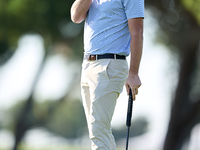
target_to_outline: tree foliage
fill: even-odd
[[[69,21],[70,15],[70,7],[73,1],[71,0],[66,1],[64,0],[55,0],[57,1],[52,0],[46,1],[48,0],[1,0],[0,3],[1,10],[0,13],[0,19],[1,25],[0,23],[1,38],[5,38],[9,37],[9,41],[12,43],[17,41],[19,37],[20,36],[29,32],[35,32],[41,34],[42,36],[49,35],[53,38],[57,38],[62,35],[61,34],[59,30],[59,23],[60,25],[63,20],[65,20]]]
[[[168,131],[166,138],[164,149],[169,150],[179,150],[189,135],[194,125],[200,122],[200,93],[198,84],[200,80],[199,77],[199,70],[200,66],[199,61],[200,17],[200,13],[199,0],[154,0],[145,2],[147,7],[154,12],[154,17],[158,20],[160,28],[167,38],[159,38],[170,48],[172,52],[176,52],[179,57],[180,63],[179,81],[172,105],[171,116]],[[16,47],[19,37],[28,33],[39,33],[44,39],[47,52],[55,43],[63,42],[73,48],[73,52],[78,55],[82,55],[82,30],[83,24],[79,25],[73,24],[70,19],[70,7],[74,0],[0,0],[0,63],[3,63],[10,58]],[[22,138],[25,132],[32,126],[43,125],[53,132],[61,134],[66,137],[71,136],[76,136],[76,132],[71,134],[72,129],[77,128],[80,123],[79,120],[74,120],[69,112],[80,113],[79,111],[73,111],[78,109],[81,111],[77,103],[64,103],[56,102],[53,106],[44,107],[40,110],[34,111],[36,107],[33,98],[34,89],[43,68],[44,64],[42,64],[35,79],[30,96],[21,110],[19,115],[16,120],[16,145],[14,149],[17,149],[17,145]],[[72,126],[68,124],[67,119],[71,120]],[[61,114],[62,118],[67,117],[62,120],[57,116]],[[64,110],[65,105],[70,112]],[[63,134],[60,128],[64,128]],[[38,117],[37,113],[41,114]],[[45,123],[46,120],[49,124]]]
[[[200,6],[199,8],[200,4],[200,0],[181,0],[181,2],[184,8],[192,14],[198,23],[200,27]]]
[[[148,130],[147,131],[148,125],[149,123],[145,117],[139,117],[137,118],[133,120],[132,119],[132,124],[133,128],[130,131],[129,136],[131,137],[135,137],[143,134],[147,132]],[[121,128],[117,129],[113,129],[112,131],[116,141],[118,141],[126,137],[127,135],[126,136],[127,132],[127,126],[122,126]]]
[[[46,101],[42,103],[40,102],[36,102],[35,101],[33,110],[29,112],[27,123],[28,123],[29,128],[42,127],[46,128],[48,130],[53,133],[65,137],[63,138],[72,139],[77,138],[85,133],[86,128],[86,122],[84,114],[84,111],[81,102],[78,100],[65,100],[61,103],[59,103],[52,101]],[[8,113],[7,117],[10,118],[8,123],[3,126],[6,127],[10,130],[14,132],[15,128],[15,123],[21,114],[22,109],[25,103],[25,101],[21,101],[11,108],[8,112]]]
[[[62,41],[73,47],[77,47],[77,42],[75,45],[74,40],[78,41],[82,39],[81,32],[82,25],[77,25],[75,24],[71,25],[72,23],[70,19],[70,8],[74,0],[0,0],[0,56],[8,52],[8,50],[13,51],[15,50],[19,37],[25,34],[30,33],[37,33],[41,35],[44,39],[46,47],[50,47],[57,42]],[[78,50],[76,54],[80,54],[82,51]],[[80,41],[78,45],[82,46]]]
[[[155,0],[153,1],[146,1],[147,6],[155,13],[154,17],[159,21],[159,25],[161,30],[165,35],[163,42],[168,46],[172,53],[176,53],[178,57],[180,69],[178,78],[178,82],[174,98],[172,102],[171,114],[167,133],[163,150],[181,150],[184,144],[189,138],[191,131],[196,124],[200,122],[200,89],[197,85],[199,82],[200,66],[199,62],[200,58],[200,49],[199,45],[200,39],[200,31],[199,16],[200,14],[199,1],[195,0]]]
[[[83,108],[81,102],[78,100],[71,101],[69,100],[61,104],[56,107],[55,113],[50,116],[48,120],[44,123],[44,127],[48,129],[48,130],[52,132],[60,135],[66,138],[71,139],[78,138],[84,134],[87,127],[86,126],[86,122]]]

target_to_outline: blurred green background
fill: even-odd
[[[0,0],[0,150],[83,150],[90,149],[90,145],[84,112],[82,105],[79,86],[83,53],[83,33],[84,23],[78,24],[72,23],[70,19],[70,10],[73,0]],[[144,46],[143,55],[140,68],[140,75],[142,83],[137,100],[134,104],[133,115],[130,137],[129,150],[200,150],[200,144],[200,39],[200,0],[154,0],[145,2],[144,39]],[[126,131],[126,115],[128,98],[124,89],[118,100],[112,123],[113,127],[113,131],[117,144],[118,150],[125,149]]]

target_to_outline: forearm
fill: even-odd
[[[138,88],[141,86],[141,82],[138,74],[139,70],[140,63],[142,54],[143,44],[143,18],[138,18],[136,19],[129,19],[128,22],[129,29],[131,37],[130,48],[131,53],[129,74],[127,79],[126,82],[125,87],[126,85],[127,94],[129,94],[129,89],[131,88],[134,101],[135,99],[135,94],[136,96],[138,92]]]
[[[92,0],[76,0],[73,4],[71,8],[71,20],[75,23],[80,23],[86,18],[87,14],[88,11]]]
[[[139,18],[135,19],[129,19],[128,21],[129,29],[131,37],[130,47],[131,55],[130,66],[129,75],[133,74],[137,75],[139,70],[139,67],[141,59],[143,46],[143,18]]]
[[[131,52],[130,63],[130,67],[129,74],[138,74],[139,68],[140,63],[142,54],[143,42],[143,37],[142,33],[138,33],[140,34],[133,35],[131,38],[130,48]]]

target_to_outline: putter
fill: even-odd
[[[131,124],[132,112],[133,100],[131,88],[130,87],[129,98],[128,102],[127,117],[126,123],[127,127],[127,131],[126,146],[126,150],[128,150],[129,136],[130,128]]]

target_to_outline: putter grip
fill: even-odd
[[[129,98],[128,103],[127,116],[126,124],[129,128],[131,125],[132,111],[133,101],[132,92],[130,87]]]

